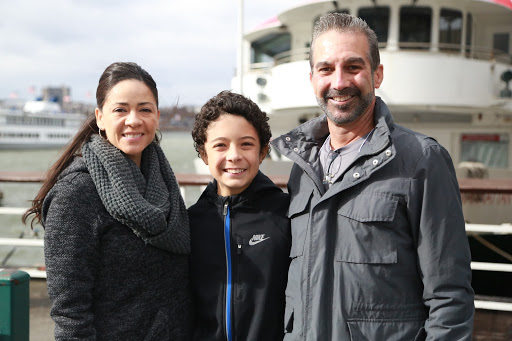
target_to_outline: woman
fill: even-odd
[[[89,117],[77,135],[48,173],[47,178],[31,207],[24,215],[24,222],[30,216],[45,227],[45,255],[48,291],[52,302],[51,315],[55,323],[55,340],[184,340],[190,338],[191,306],[188,266],[190,243],[187,212],[172,170],[157,142],[156,134],[159,117],[157,87],[151,76],[135,63],[114,63],[106,69],[100,79],[96,94],[97,106],[94,116]]]

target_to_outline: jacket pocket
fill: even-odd
[[[336,254],[336,260],[341,262],[361,264],[392,264],[397,262],[397,256],[396,241],[394,237],[393,222],[398,204],[398,198],[388,194],[376,193],[378,194],[361,194],[356,197],[350,198],[338,208],[338,238]]]
[[[350,341],[386,340],[400,340],[423,341],[426,339],[426,334],[424,328],[424,321],[415,320],[417,321],[354,321],[348,322],[350,337]]]
[[[347,321],[352,341],[373,340],[399,340],[424,341],[426,336],[424,328],[425,321],[428,317],[428,310],[422,302],[412,303],[374,303],[354,302],[351,306],[350,316]]]
[[[303,255],[304,248],[309,222],[309,211],[308,209],[312,194],[312,190],[309,191],[292,194],[290,200],[290,204],[287,215],[291,220],[291,227],[292,243],[290,251],[290,257],[293,258],[298,257]]]

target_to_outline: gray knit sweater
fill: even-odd
[[[191,299],[189,289],[188,256],[169,252],[146,243],[130,228],[116,220],[109,214],[103,205],[83,159],[78,156],[61,175],[59,180],[46,197],[43,206],[43,217],[45,229],[45,255],[48,290],[52,303],[51,314],[55,324],[55,340],[189,340],[191,313]]]

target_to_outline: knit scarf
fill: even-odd
[[[90,141],[84,144],[82,151],[88,170],[96,187],[103,204],[112,217],[132,229],[136,235],[147,243],[159,248],[178,254],[190,254],[190,238],[187,212],[174,174],[162,150],[156,143],[152,143],[143,151],[140,168],[121,151],[98,135],[93,135]]]

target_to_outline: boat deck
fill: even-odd
[[[46,280],[42,279],[31,279],[30,284],[30,340],[45,341],[50,341],[54,340],[53,332],[54,330],[54,324],[50,317],[50,310],[51,304],[47,292]],[[512,322],[512,312],[508,312],[488,310],[476,310],[475,317],[473,341],[500,341],[511,340]]]

